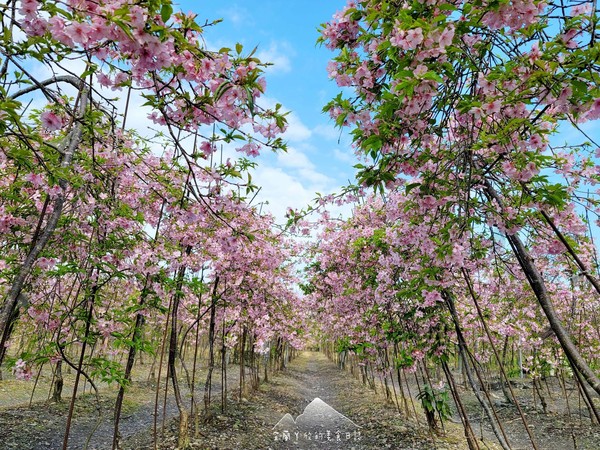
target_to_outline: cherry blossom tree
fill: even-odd
[[[466,2],[406,3],[352,2],[323,28],[322,42],[337,53],[328,70],[340,86],[352,87],[354,96],[340,95],[325,107],[340,126],[352,126],[357,153],[365,159],[358,166],[360,183],[380,189],[401,189],[418,193],[416,203],[429,207],[431,217],[451,218],[440,232],[441,241],[434,243],[436,250],[459,261],[478,250],[462,244],[480,235],[510,249],[571,365],[599,393],[600,381],[580,353],[555,306],[556,301],[542,272],[544,256],[527,248],[537,242],[551,254],[563,256],[563,268],[582,274],[599,294],[592,249],[586,224],[579,216],[582,211],[597,215],[597,192],[592,190],[598,173],[592,136],[583,136],[581,143],[552,144],[552,139],[567,125],[579,130],[585,122],[598,119],[598,68],[595,57],[598,17],[592,2],[574,2],[560,5],[546,2],[520,2],[473,4]]]

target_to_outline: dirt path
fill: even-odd
[[[236,449],[295,449],[299,450],[318,449],[374,449],[428,449],[465,449],[461,430],[450,425],[451,430],[446,437],[433,439],[422,425],[404,421],[392,405],[386,404],[384,399],[366,388],[346,372],[341,371],[322,354],[314,352],[302,352],[285,371],[276,375],[249,399],[238,404],[231,404],[226,415],[217,415],[211,423],[201,425],[200,435],[192,441],[192,449]],[[316,420],[304,422],[297,434],[291,429],[287,441],[283,440],[285,428],[294,427],[293,423],[287,423],[287,427],[273,428],[288,413],[293,420],[303,413],[308,416],[311,411]],[[349,419],[355,426],[341,418],[329,429],[331,422],[327,416],[331,411],[327,405]],[[165,439],[162,445],[163,450],[175,448],[174,437]],[[150,443],[137,441],[131,448],[145,448]],[[348,427],[337,434],[337,425]],[[325,405],[318,401],[314,402],[315,398],[320,398]]]
[[[385,398],[368,389],[346,372],[340,370],[321,353],[303,352],[283,371],[270,377],[269,383],[261,383],[260,389],[241,401],[230,400],[225,414],[220,414],[218,373],[213,388],[214,414],[210,421],[198,423],[197,433],[192,422],[192,449],[234,450],[241,449],[294,449],[299,450],[322,449],[368,449],[439,450],[466,449],[461,426],[450,423],[446,425],[447,434],[443,437],[431,437],[422,419],[420,424],[402,418],[393,404],[386,403]],[[49,450],[62,448],[65,420],[68,406],[67,402],[60,404],[34,403],[32,408],[24,406],[0,407],[0,448],[15,450]],[[112,411],[115,393],[107,390],[101,393],[102,397],[99,406],[91,395],[78,398],[70,440],[69,449],[84,449],[91,435],[87,448],[98,450],[110,449],[112,440]],[[154,389],[149,383],[136,383],[127,396],[121,423],[124,450],[153,449],[152,430],[154,403]],[[176,449],[176,422],[177,410],[170,396],[166,407],[167,429],[159,444],[160,449]],[[238,368],[230,367],[227,387],[232,395],[236,392]],[[196,387],[200,399],[202,394],[202,385]],[[159,408],[159,425],[162,421],[162,408]]]
[[[197,433],[192,430],[192,449],[233,449],[292,449],[300,450],[323,449],[400,449],[404,450],[439,449],[466,449],[462,428],[452,423],[446,423],[446,436],[433,438],[427,431],[422,416],[420,424],[402,418],[393,404],[386,403],[384,398],[365,387],[348,373],[340,370],[321,353],[303,351],[284,371],[270,377],[269,383],[262,383],[258,391],[239,401],[230,400],[225,414],[220,413],[220,378],[216,372],[213,388],[214,414],[210,421],[198,423]],[[61,449],[68,403],[47,404],[42,401],[44,389],[40,389],[31,408],[25,405],[29,396],[25,385],[6,380],[0,383],[0,449],[15,450],[50,450]],[[542,450],[561,449],[595,450],[600,448],[599,430],[580,419],[574,424],[568,424],[561,407],[551,405],[550,414],[540,415],[527,402],[527,390],[518,393],[529,422]],[[77,400],[69,448],[78,450],[87,448],[98,450],[110,449],[112,440],[112,418],[115,392],[109,388],[102,391],[99,405],[93,396],[86,394]],[[126,397],[121,423],[124,450],[153,449],[152,430],[154,407],[154,388],[149,382],[136,382]],[[498,409],[514,448],[521,450],[531,448],[511,408],[503,407]],[[476,433],[487,438],[483,448],[497,449],[470,391],[464,391],[461,396],[468,407]],[[175,428],[177,409],[170,395],[166,405],[167,432],[160,439],[160,449],[176,449]],[[238,367],[229,367],[228,387],[230,394],[237,393]],[[196,385],[198,398],[202,397],[203,386]],[[159,408],[159,425],[163,417],[161,404]],[[572,398],[571,409],[577,405]],[[198,379],[203,380],[204,370]]]

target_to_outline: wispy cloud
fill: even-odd
[[[318,124],[314,129],[314,133],[325,139],[331,141],[336,141],[344,138],[344,132],[338,129],[332,124]]]
[[[333,150],[333,156],[338,160],[345,163],[351,164],[355,164],[357,163],[357,159],[353,152],[347,150],[345,151],[341,150],[337,148]]]
[[[247,8],[244,7],[237,4],[235,4],[228,8],[220,10],[218,14],[222,15],[225,20],[229,21],[236,26],[246,26],[253,25],[254,21],[250,12]]]
[[[267,48],[260,48],[260,46],[256,56],[264,63],[270,63],[273,65],[267,67],[265,71],[269,74],[288,73],[292,71],[292,65],[290,57],[295,55],[293,48],[288,42],[278,42],[272,41]]]
[[[289,147],[287,152],[283,152],[278,154],[277,160],[278,164],[284,167],[296,169],[307,169],[311,170],[315,168],[314,164],[313,164],[305,154],[294,147]]]

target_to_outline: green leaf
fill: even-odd
[[[171,4],[170,3],[166,3],[162,5],[161,11],[160,13],[162,21],[165,23],[170,19],[172,14],[173,14],[173,8]]]
[[[415,188],[420,186],[422,184],[420,183],[413,183],[406,185],[405,189],[405,193],[407,194],[412,190]]]
[[[215,101],[218,101],[232,86],[232,85],[229,81],[225,81],[217,88],[214,95]]]
[[[383,145],[383,141],[381,137],[382,136],[376,135],[374,134],[365,139],[362,143],[362,148],[366,151],[370,150],[375,154],[381,149]]]
[[[447,3],[446,3],[436,7],[440,10],[443,11],[454,11],[458,9],[455,5]]]
[[[443,78],[439,75],[436,73],[432,71],[429,71],[423,75],[423,78],[427,80],[432,80],[441,83],[443,82]]]

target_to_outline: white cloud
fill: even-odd
[[[311,130],[303,124],[300,118],[294,113],[290,113],[290,114],[286,116],[288,123],[288,127],[286,131],[283,136],[283,138],[291,142],[302,142],[308,140],[312,135]]]
[[[351,164],[355,165],[358,161],[356,155],[351,151],[345,150],[341,150],[337,148],[333,150],[333,156],[338,160],[345,163]]]
[[[237,4],[234,4],[232,7],[225,9],[220,10],[219,13],[223,15],[225,20],[229,21],[235,25],[238,26],[244,25],[247,26],[254,24],[254,22],[248,9]]]
[[[278,164],[284,167],[295,169],[305,169],[314,170],[314,164],[310,161],[306,155],[294,147],[288,147],[287,152],[282,152],[278,154],[277,159]]]
[[[257,201],[269,201],[268,209],[275,217],[277,222],[283,222],[287,207],[297,208],[301,208],[309,204],[315,197],[315,192],[311,186],[306,186],[305,180],[299,178],[281,168],[264,166],[258,168],[254,177],[257,182],[262,188],[257,197]]]
[[[278,154],[275,160],[269,161],[258,159],[259,166],[252,174],[254,182],[262,188],[256,201],[268,201],[269,205],[262,209],[269,211],[275,216],[277,222],[281,223],[285,221],[285,213],[288,207],[295,209],[302,209],[311,204],[316,197],[316,192],[327,194],[338,189],[338,182],[320,171],[307,155],[301,149],[292,146],[288,148],[288,152]]]
[[[316,188],[315,191],[322,191],[326,189],[331,187],[333,180],[329,177],[315,170],[307,169],[300,169],[298,172],[300,176],[304,179],[308,181]]]
[[[266,67],[265,71],[267,74],[288,73],[292,71],[292,65],[289,56],[296,54],[290,44],[286,42],[278,42],[272,41],[268,48],[259,49],[256,55],[263,63],[270,63],[274,65]]]
[[[344,138],[344,133],[332,125],[327,125],[321,124],[316,126],[313,130],[315,134],[327,140],[331,141],[335,141],[340,140]]]
[[[330,189],[335,186],[335,180],[319,171],[315,165],[305,153],[294,147],[289,147],[287,152],[278,154],[277,161],[278,166],[295,175],[307,185],[309,185],[313,191],[325,191]]]

